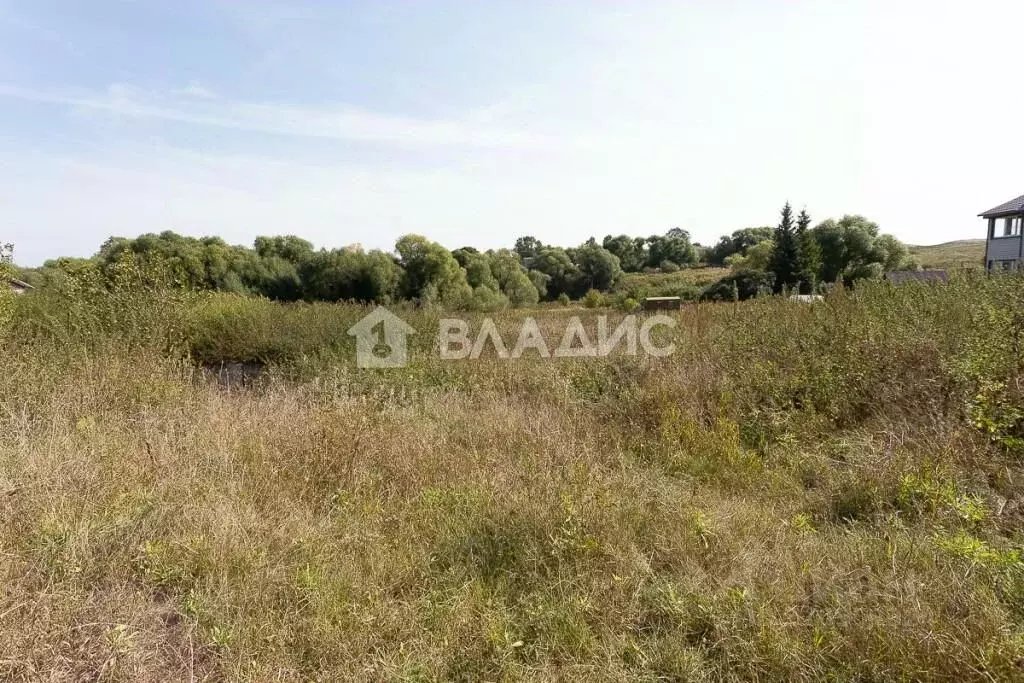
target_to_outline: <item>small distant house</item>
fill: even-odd
[[[1024,260],[1024,208],[1024,194],[979,215],[987,221],[987,234],[985,252],[985,265],[987,270],[1018,270]]]
[[[644,299],[642,306],[642,310],[646,311],[669,310],[677,311],[681,309],[682,303],[681,297],[649,297]]]
[[[794,294],[789,297],[789,301],[804,303],[813,303],[824,299],[823,295],[799,294]]]
[[[23,294],[28,291],[34,289],[34,287],[23,281],[13,278],[9,278],[8,283],[10,290],[17,295]]]
[[[918,271],[906,270],[904,271],[892,271],[885,274],[885,279],[894,284],[902,284],[909,281],[940,283],[948,283],[949,279],[946,270],[922,270]]]

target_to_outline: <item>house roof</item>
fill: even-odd
[[[9,278],[10,285],[24,289],[34,289],[33,286],[23,281],[13,278]]]
[[[912,280],[928,282],[949,282],[947,271],[943,270],[923,270],[917,271],[905,270],[903,271],[892,271],[885,274],[885,279],[895,284],[899,284]]]
[[[991,218],[1022,213],[1024,213],[1024,195],[1018,197],[993,208],[979,215],[984,218]]]

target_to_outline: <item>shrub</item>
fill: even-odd
[[[734,274],[726,277],[707,287],[701,295],[701,300],[718,301],[731,301],[735,299],[746,300],[755,297],[761,293],[771,293],[774,280],[773,274],[759,271],[747,270],[742,270]]]
[[[602,293],[594,289],[590,289],[585,295],[582,300],[585,307],[590,309],[599,308],[606,305],[606,298]]]
[[[640,303],[632,298],[626,297],[618,300],[616,307],[620,310],[627,313],[632,313],[636,311],[640,308]]]

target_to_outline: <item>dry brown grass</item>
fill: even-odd
[[[0,415],[0,675],[4,680],[407,680],[1005,680],[1021,676],[1024,570],[1019,555],[1024,473],[1012,448],[996,445],[966,419],[962,404],[975,391],[967,365],[997,378],[1015,352],[990,358],[972,345],[967,328],[986,342],[1007,321],[973,322],[973,313],[1004,306],[1009,287],[977,291],[969,286],[835,295],[826,306],[804,307],[779,301],[705,307],[681,313],[674,358],[439,362],[422,342],[411,367],[389,373],[356,371],[342,346],[321,357],[304,350],[251,389],[226,389],[152,343],[9,342]],[[417,313],[416,324],[428,331],[438,314]],[[555,330],[562,312],[545,314],[543,328]],[[498,326],[513,330],[516,314],[507,313]]]

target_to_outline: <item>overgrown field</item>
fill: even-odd
[[[339,305],[281,305],[259,300],[120,288],[59,297],[38,293],[4,304],[0,411],[0,679],[16,681],[320,680],[369,681],[1011,680],[1024,678],[1024,401],[1022,395],[1024,279],[959,279],[948,286],[869,284],[810,306],[774,299],[688,308],[677,317],[673,356],[501,360],[440,361],[434,348],[441,311],[399,310],[418,330],[408,368],[357,370],[347,329],[369,309]],[[268,371],[247,386],[226,386],[204,368],[223,361],[260,361]],[[574,312],[590,327],[598,311],[534,311],[542,329],[554,336]],[[524,312],[504,312],[496,322],[512,341]]]
[[[908,246],[910,254],[918,258],[923,268],[955,269],[960,268],[982,268],[984,265],[985,239],[975,239],[950,242],[931,246]]]

